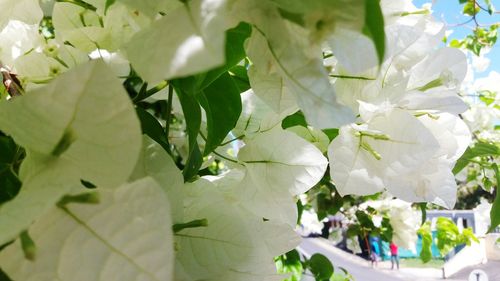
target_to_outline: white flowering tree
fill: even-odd
[[[0,0],[0,57],[2,80],[0,99],[0,269],[6,280],[199,280],[283,280],[295,266],[307,267],[317,280],[328,280],[334,271],[323,256],[315,255],[301,264],[293,250],[301,241],[294,230],[303,208],[297,196],[312,190],[325,190],[320,200],[327,208],[318,212],[335,213],[351,195],[399,198],[374,207],[363,207],[370,212],[358,215],[362,230],[372,223],[374,232],[407,244],[414,238],[417,226],[406,218],[411,215],[409,202],[427,202],[453,209],[457,190],[453,169],[458,160],[467,163],[471,158],[460,158],[471,142],[471,132],[459,115],[469,108],[457,93],[468,69],[464,53],[457,49],[438,46],[444,34],[444,25],[434,20],[426,8],[416,8],[410,1],[342,0],[287,1],[277,0],[85,0]],[[373,225],[373,214],[385,217]],[[492,226],[498,225],[498,207],[495,214]]]

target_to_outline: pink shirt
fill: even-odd
[[[391,242],[390,247],[391,255],[398,255],[398,248],[396,244],[392,243]]]

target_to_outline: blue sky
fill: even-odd
[[[439,20],[443,20],[450,25],[455,25],[467,21],[471,17],[462,15],[461,11],[462,5],[459,5],[459,0],[413,0],[414,4],[418,7],[425,3],[433,2],[434,17]],[[485,71],[480,73],[475,73],[475,78],[479,78],[487,76],[490,71],[494,70],[500,73],[500,37],[495,47],[485,56],[491,60],[489,68]],[[449,29],[453,29],[455,31],[449,36],[449,40],[455,39],[463,39],[466,35],[471,33],[471,28],[473,28],[475,23],[471,22],[466,25],[450,27]],[[500,14],[495,14],[491,16],[485,12],[481,12],[477,19],[480,24],[487,24],[496,22],[500,22]],[[500,0],[491,0],[493,6],[500,10]],[[485,7],[483,0],[478,0],[478,3]]]

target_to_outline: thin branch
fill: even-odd
[[[471,16],[471,18],[465,21],[465,22],[454,24],[447,24],[448,27],[456,27],[465,25],[471,22],[472,20],[473,22],[473,18]]]

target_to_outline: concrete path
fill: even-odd
[[[454,278],[467,280],[469,276],[470,273],[475,269],[480,269],[484,271],[487,275],[489,280],[491,281],[495,281],[500,280],[500,261],[489,261],[485,264],[481,264],[476,266],[470,267],[468,267],[462,270],[451,276],[451,278]]]
[[[442,277],[442,273],[440,269],[430,268],[402,268],[399,270],[390,270],[390,262],[379,262],[378,268],[372,268],[369,261],[341,250],[333,246],[328,240],[320,238],[304,238],[299,248],[302,253],[308,257],[315,253],[321,253],[330,259],[336,268],[337,272],[341,272],[337,268],[341,267],[345,269],[354,277],[356,281],[443,281]],[[444,279],[448,281],[466,281],[467,279],[458,278],[456,279]]]

